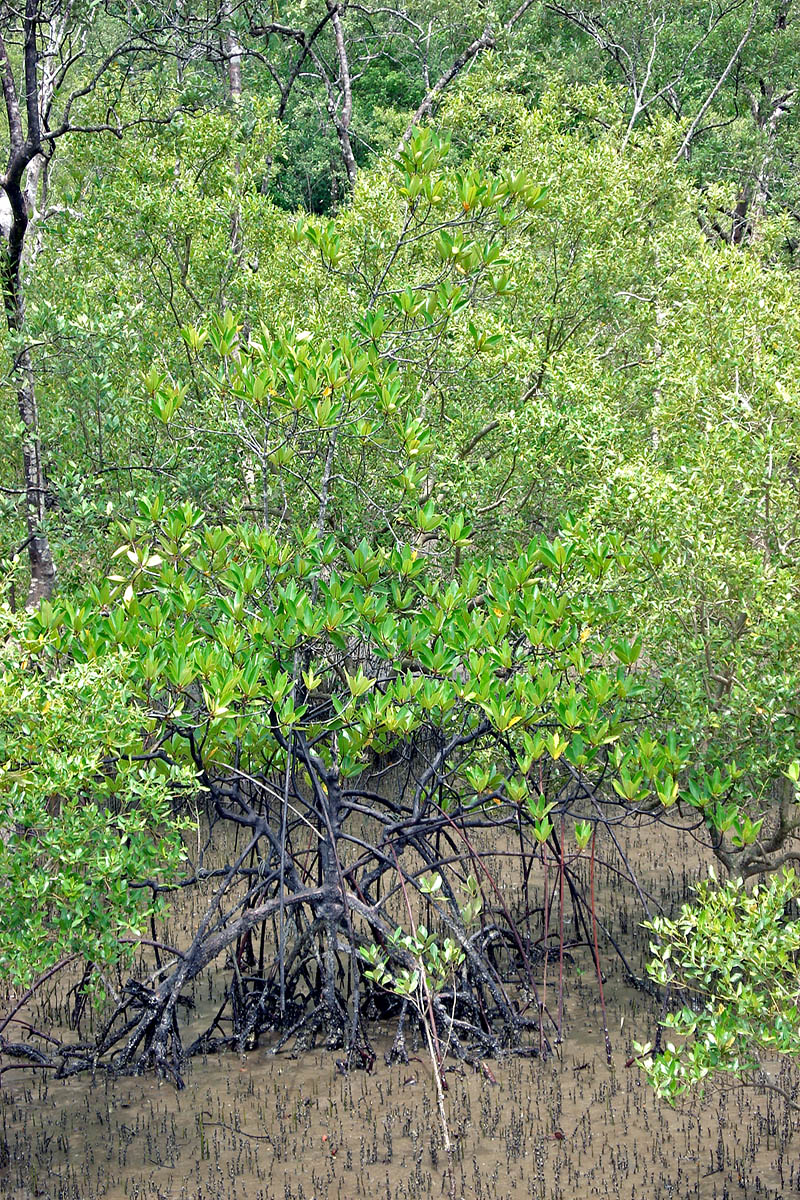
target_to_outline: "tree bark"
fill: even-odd
[[[26,602],[27,608],[35,608],[52,594],[56,578],[55,566],[48,538],[43,528],[46,486],[43,466],[38,407],[30,349],[24,345],[13,357],[13,373],[16,383],[19,415],[24,428],[22,443],[22,454],[25,491],[25,511],[28,553],[31,579]],[[25,323],[24,300],[18,274],[10,264],[10,256],[6,250],[4,268],[4,295],[8,328],[14,334],[24,337]]]
[[[454,61],[429,90],[408,124],[398,146],[397,154],[404,150],[415,128],[426,113],[430,112],[436,100],[457,75],[484,50],[493,48],[495,44],[495,37],[491,28],[487,27],[481,36],[473,41]],[[518,12],[522,12],[528,6],[523,6]]]
[[[39,423],[39,413],[31,353],[25,342],[25,305],[22,275],[23,254],[29,218],[25,179],[27,169],[41,154],[35,8],[32,0],[28,0],[25,17],[24,66],[27,133],[23,131],[22,113],[11,63],[0,33],[0,69],[9,133],[9,152],[7,170],[0,178],[0,188],[7,200],[7,224],[2,225],[3,242],[0,246],[0,283],[7,326],[12,337],[11,375],[16,388],[20,421],[23,426],[22,447],[28,556],[31,576],[26,605],[31,609],[50,596],[55,585],[55,567],[48,539],[43,527],[46,491]]]
[[[338,112],[332,88],[328,88],[328,109],[338,137],[343,161],[350,185],[354,187],[358,171],[350,137],[350,130],[353,103],[352,97],[351,74],[344,34],[340,16],[340,4],[328,0],[328,9],[334,34],[339,70],[339,86],[342,98],[342,112]]]

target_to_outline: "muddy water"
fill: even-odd
[[[2,1118],[10,1160],[0,1174],[0,1192],[14,1198],[46,1197],[80,1200],[150,1197],[174,1200],[425,1200],[450,1195],[433,1087],[423,1048],[410,1046],[410,1063],[386,1066],[381,1052],[388,1046],[383,1030],[374,1030],[378,1060],[373,1073],[340,1074],[334,1053],[310,1052],[299,1059],[271,1054],[266,1043],[242,1057],[230,1053],[193,1062],[184,1092],[150,1078],[53,1083],[21,1069],[3,1077]],[[626,1068],[632,1038],[653,1036],[653,1001],[627,983],[605,949],[606,996],[613,1065],[606,1062],[596,984],[588,951],[578,951],[568,966],[563,1053],[547,1058],[490,1062],[488,1075],[454,1065],[447,1073],[449,1118],[455,1141],[455,1192],[466,1200],[580,1200],[599,1196],[627,1200],[670,1200],[800,1196],[798,1142],[781,1100],[738,1089],[673,1111],[654,1098],[635,1066]],[[631,835],[626,847],[655,903],[673,907],[700,868],[701,856],[689,837],[674,837],[666,851],[662,837],[646,830]],[[613,932],[638,966],[646,947],[637,900],[609,874],[600,906]]]

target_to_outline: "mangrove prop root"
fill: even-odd
[[[410,905],[438,939],[452,938],[463,950],[463,963],[434,1005],[437,1040],[459,1059],[472,1063],[505,1052],[534,1053],[549,1048],[542,1022],[548,1020],[562,1039],[565,882],[577,915],[591,914],[586,940],[598,965],[597,923],[594,911],[594,842],[601,819],[597,818],[591,856],[591,897],[578,896],[578,879],[565,860],[564,821],[585,814],[586,796],[567,775],[549,781],[562,834],[543,858],[527,819],[508,805],[459,801],[450,784],[473,751],[475,738],[466,734],[447,744],[419,737],[394,769],[347,781],[298,734],[286,745],[289,766],[274,777],[202,772],[215,828],[239,832],[227,842],[244,847],[225,868],[194,872],[193,888],[214,887],[188,947],[175,951],[172,963],[158,962],[152,985],[132,979],[93,1043],[59,1041],[51,1032],[19,1042],[0,1037],[0,1055],[12,1064],[55,1070],[63,1076],[99,1069],[125,1073],[153,1070],[180,1085],[187,1055],[226,1045],[248,1050],[270,1032],[273,1049],[321,1045],[346,1050],[345,1066],[370,1068],[376,1059],[367,1034],[368,1021],[392,1018],[396,1023],[390,1059],[404,1059],[410,1006],[369,982],[361,950],[376,944],[396,970],[413,964],[392,936],[398,924],[408,924]],[[207,1029],[184,1046],[180,1016],[200,973],[221,960],[224,994]],[[559,947],[553,946],[549,906],[529,903],[528,887],[542,888],[556,863]],[[558,963],[558,1014],[551,1016],[532,976],[549,958]],[[477,879],[484,899],[482,911],[468,928],[459,905],[469,875]],[[516,867],[516,883],[498,884],[500,858]],[[422,894],[421,880],[441,875],[439,895]],[[155,936],[140,951],[152,956]],[[525,1014],[533,996],[536,1021]],[[538,933],[531,927],[532,914],[543,923]],[[23,1000],[35,1002],[35,986]]]

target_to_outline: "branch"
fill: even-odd
[[[60,960],[35,980],[31,986],[24,994],[5,1017],[0,1025],[0,1035],[4,1032],[8,1025],[16,1015],[28,1002],[40,987],[59,971],[75,961],[77,954],[72,954]]]
[[[493,31],[487,26],[482,35],[470,44],[455,60],[449,69],[442,75],[428,92],[411,119],[398,145],[397,154],[402,153],[415,127],[426,113],[430,111],[437,98],[459,73],[470,62],[483,50],[493,48],[496,43]]]
[[[744,34],[725,68],[692,122],[677,153],[673,159],[673,165],[677,165],[681,158],[687,157],[690,145],[700,123],[716,97],[730,72],[739,58],[744,47],[751,35],[759,7],[759,0],[753,0],[753,5],[749,22]]]
[[[332,11],[328,10],[308,37],[301,31],[291,31],[284,34],[297,40],[301,46],[301,52],[291,71],[284,87],[281,88],[281,101],[276,115],[278,120],[283,119],[291,92],[305,60],[314,44],[327,22],[331,19]]]
[[[501,425],[500,419],[496,418],[489,422],[473,436],[460,452],[460,459],[465,460],[479,443],[492,432]]]
[[[24,136],[14,78],[13,71],[3,37],[0,32],[0,66],[2,70],[2,84],[8,119],[12,153],[21,151],[24,141]]]
[[[281,904],[281,897],[274,897],[256,908],[246,909],[236,921],[211,934],[195,949],[184,953],[184,959],[189,961],[183,982],[188,982],[195,977],[226,948],[254,927],[278,912]],[[288,907],[324,900],[325,895],[324,888],[315,888],[297,892],[283,899],[283,906]],[[167,995],[174,985],[168,979],[160,990]]]

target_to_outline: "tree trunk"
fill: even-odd
[[[341,113],[337,112],[337,108],[332,89],[328,87],[328,110],[336,131],[344,164],[351,188],[355,185],[358,169],[351,143],[350,132],[353,105],[351,75],[344,33],[340,16],[341,10],[339,3],[328,0],[327,5],[333,30],[339,68],[339,84],[342,100]]]
[[[28,555],[31,575],[26,607],[34,608],[51,594],[55,585],[55,568],[48,540],[43,528],[45,505],[45,483],[39,427],[39,415],[31,354],[25,339],[26,328],[22,268],[24,246],[29,224],[29,193],[35,193],[44,163],[41,141],[39,59],[37,40],[38,19],[34,0],[26,0],[23,28],[24,100],[27,128],[23,125],[22,108],[10,58],[0,29],[0,75],[8,125],[9,154],[6,172],[0,179],[0,189],[7,201],[0,225],[0,283],[6,320],[12,342],[11,378],[17,390],[19,416],[23,426],[22,446]]]
[[[233,106],[238,107],[242,101],[243,92],[242,69],[242,46],[232,28],[226,35],[224,41],[224,48],[229,94]],[[243,247],[240,210],[237,202],[231,213],[230,224],[230,244],[234,269],[240,266]],[[231,20],[233,13],[231,0],[225,0],[223,14],[227,20]],[[240,174],[240,162],[237,155],[235,162],[235,172],[237,179]]]
[[[28,222],[27,206],[21,184],[15,188],[7,184],[5,189],[11,211],[11,222],[1,252],[2,289],[7,326],[14,340],[11,375],[16,387],[20,420],[24,428],[22,444],[27,542],[31,579],[26,603],[28,608],[35,608],[52,594],[55,584],[55,567],[48,539],[43,529],[46,491],[39,426],[39,415],[31,354],[27,344],[18,345],[25,334],[25,307],[21,273],[22,254]]]

